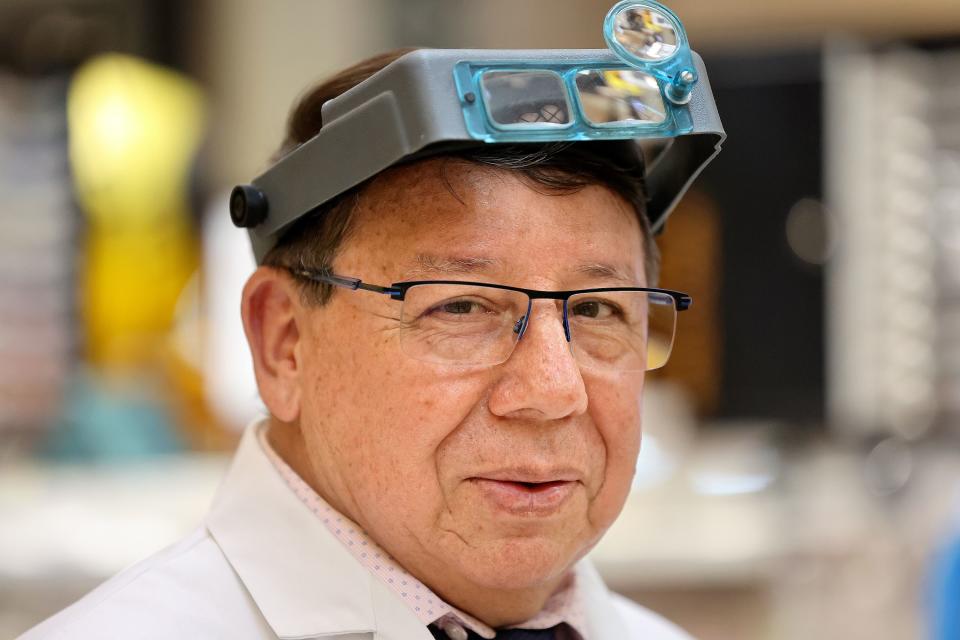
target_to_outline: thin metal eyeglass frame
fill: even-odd
[[[403,301],[408,290],[416,286],[436,284],[449,285],[467,285],[480,286],[522,293],[528,296],[527,312],[515,330],[518,334],[518,341],[523,337],[529,321],[533,299],[550,299],[563,301],[563,326],[567,342],[571,342],[571,332],[568,317],[568,302],[570,297],[578,294],[604,292],[630,291],[660,293],[671,297],[678,312],[689,309],[692,304],[692,297],[685,293],[669,289],[638,287],[604,287],[574,290],[556,291],[537,290],[484,282],[449,280],[429,280],[397,282],[388,287],[366,283],[357,278],[341,276],[316,270],[288,267],[292,274],[315,282],[324,283],[351,290],[362,290],[389,295],[393,300]]]

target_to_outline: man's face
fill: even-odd
[[[508,360],[500,365],[470,368],[425,363],[406,356],[399,344],[401,303],[371,292],[337,290],[327,306],[301,308],[302,325],[297,357],[302,372],[299,422],[316,484],[324,496],[353,519],[402,564],[442,594],[469,586],[492,590],[536,588],[551,584],[594,544],[619,513],[629,490],[640,442],[640,401],[644,374],[604,372],[579,368],[565,339],[557,301],[535,300],[528,328]],[[574,194],[556,195],[507,171],[436,160],[388,172],[372,183],[361,198],[354,231],[335,260],[334,272],[380,285],[412,279],[471,280],[550,291],[605,286],[645,286],[641,232],[630,205],[602,186],[589,186]]]

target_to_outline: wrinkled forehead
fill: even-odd
[[[456,158],[437,158],[389,170],[372,181],[358,196],[353,231],[340,257],[376,263],[388,278],[439,277],[447,274],[527,278],[538,277],[556,281],[574,279],[573,274],[603,274],[636,284],[643,283],[643,234],[634,209],[625,199],[603,184],[567,184],[559,174],[545,184],[516,170],[487,166]]]

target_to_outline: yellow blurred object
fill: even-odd
[[[202,138],[205,117],[202,90],[185,76],[129,56],[111,54],[92,59],[75,74],[68,97],[68,116],[71,167],[78,201],[88,220],[85,240],[81,308],[85,322],[87,355],[92,363],[125,365],[141,363],[156,355],[157,345],[170,328],[179,294],[198,264],[198,242],[189,213],[190,170]]]
[[[612,71],[604,71],[603,76],[604,80],[608,86],[617,90],[622,93],[632,95],[642,95],[644,88],[637,85],[636,80],[631,73],[625,73],[618,70]]]

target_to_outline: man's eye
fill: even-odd
[[[453,314],[467,314],[479,310],[479,306],[476,302],[468,300],[456,300],[442,304],[440,308],[443,312]]]
[[[593,300],[595,301],[585,301],[577,303],[573,309],[573,314],[577,316],[594,319],[606,319],[619,313],[618,309],[615,305],[601,301]]]

